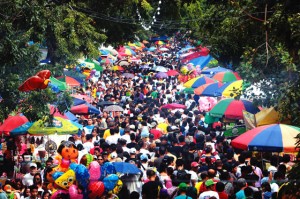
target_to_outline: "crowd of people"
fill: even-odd
[[[196,96],[182,92],[182,86],[176,77],[169,77],[164,79],[156,78],[155,72],[148,69],[141,69],[140,64],[161,65],[171,69],[179,69],[181,65],[176,54],[186,44],[173,40],[170,44],[168,55],[158,51],[152,52],[142,52],[138,55],[143,63],[132,63],[125,67],[125,71],[112,71],[107,66],[97,81],[87,80],[86,84],[77,89],[77,93],[89,96],[93,99],[92,104],[99,108],[101,113],[97,115],[80,115],[77,121],[85,127],[76,134],[70,136],[67,140],[74,143],[79,152],[78,163],[86,165],[85,154],[91,154],[93,159],[101,166],[108,162],[127,162],[135,165],[141,170],[140,174],[131,176],[123,174],[122,178],[123,186],[119,193],[106,193],[100,198],[149,199],[165,198],[170,199],[225,199],[230,198],[243,199],[248,198],[263,199],[280,198],[278,194],[281,185],[288,181],[287,174],[293,164],[292,160],[288,154],[279,155],[270,153],[258,153],[239,150],[231,147],[229,140],[223,135],[225,124],[220,121],[209,125],[204,122],[205,112],[200,111]],[[34,150],[30,149],[19,156],[15,163],[14,175],[11,179],[7,178],[5,182],[0,183],[0,198],[51,198],[52,190],[47,187],[48,183],[45,173],[48,168],[54,166],[56,153],[50,154],[44,165],[39,162],[25,161],[25,155],[31,155]],[[109,104],[120,105],[125,110],[122,112],[105,112],[104,108]],[[172,103],[185,105],[186,109],[176,109],[172,110],[160,107]],[[134,74],[134,78],[127,78],[121,75],[125,72]],[[3,174],[1,179],[5,179],[6,165],[2,168]],[[31,143],[37,145],[45,143],[36,140]],[[2,166],[10,162],[1,162]]]

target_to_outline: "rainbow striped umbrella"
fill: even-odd
[[[156,41],[155,44],[159,45],[163,45],[165,43],[162,41]]]
[[[300,128],[294,126],[282,124],[272,124],[258,127],[248,131],[239,136],[231,141],[231,145],[236,148],[252,151],[285,152],[295,152],[300,149],[295,148],[297,140],[296,137],[300,132]]]
[[[213,107],[209,113],[211,116],[215,117],[222,118],[223,116],[228,119],[243,119],[243,110],[244,110],[253,114],[255,114],[260,111],[259,110],[256,106],[253,105],[251,101],[246,100],[242,99],[243,100],[238,100],[231,98],[227,98],[229,99],[224,99],[220,101]]]
[[[215,91],[216,95],[226,97],[234,97],[240,95],[247,85],[243,83],[245,82],[242,80],[239,80],[235,81],[226,83],[221,87]]]
[[[213,79],[206,76],[204,76],[199,78],[190,86],[193,88],[199,88],[197,87],[201,86],[205,84],[212,83],[218,82],[217,81]]]
[[[230,82],[238,80],[241,80],[241,78],[238,74],[237,72],[225,71],[223,72],[219,72],[214,75],[213,78],[214,79],[218,81],[223,83]]]
[[[184,83],[184,85],[183,86],[187,88],[191,88],[195,81],[202,77],[203,76],[200,76],[193,78]]]
[[[216,94],[216,90],[217,90],[223,86],[223,84],[219,82],[215,82],[217,83],[213,83],[205,84],[195,89],[194,92],[197,95],[203,96],[207,96],[216,97],[221,95]]]

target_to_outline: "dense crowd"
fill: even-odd
[[[287,174],[293,164],[289,154],[259,153],[239,150],[231,147],[230,142],[223,134],[226,124],[222,122],[216,122],[209,125],[204,122],[205,113],[198,109],[199,103],[196,96],[182,92],[182,86],[176,77],[156,78],[155,73],[147,68],[142,69],[140,65],[162,65],[171,69],[179,69],[181,65],[175,53],[184,45],[174,40],[170,45],[168,53],[156,52],[143,52],[137,55],[142,61],[138,64],[133,62],[126,66],[124,71],[111,71],[108,66],[96,81],[88,80],[85,85],[78,88],[76,92],[93,98],[93,106],[98,107],[101,113],[97,115],[80,115],[77,121],[85,127],[76,134],[70,136],[67,140],[74,143],[79,152],[78,163],[88,166],[89,158],[96,160],[103,168],[106,162],[126,162],[136,165],[140,170],[141,174],[129,175],[124,174],[121,178],[123,182],[122,189],[117,193],[106,192],[101,198],[125,198],[137,199],[141,198],[150,199],[162,198],[171,199],[225,199],[230,198],[243,199],[248,198],[263,199],[278,198],[278,193],[281,185],[288,181]],[[33,162],[26,160],[26,155],[33,155],[34,149],[30,148],[19,155],[16,161],[10,161],[9,152],[4,152],[4,161],[1,161],[3,173],[1,179],[7,179],[0,184],[0,198],[49,198],[53,191],[48,187],[47,170],[57,164],[55,151],[50,155],[44,165],[39,162]],[[122,112],[105,112],[104,107],[112,104],[120,106],[125,110]],[[171,103],[184,104],[187,109],[176,109],[172,110],[160,107]],[[36,146],[44,144],[43,139],[30,137],[31,145]],[[126,72],[134,74],[134,78],[126,78],[122,74]],[[11,144],[11,140],[6,139],[7,148]],[[7,178],[6,174],[14,173],[13,177]]]

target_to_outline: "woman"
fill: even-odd
[[[43,185],[42,178],[40,173],[35,173],[34,176],[33,180],[33,184],[37,186],[38,188],[38,192],[42,191],[41,192],[45,191],[44,190],[42,187]]]
[[[30,188],[26,186],[24,189],[24,190],[21,194],[21,199],[26,199],[24,198],[30,197]]]
[[[49,191],[48,190],[44,190],[43,194],[42,195],[42,199],[50,199],[51,197],[51,195]]]

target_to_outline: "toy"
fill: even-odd
[[[28,78],[23,84],[19,86],[18,90],[24,92],[31,91],[39,89],[43,89],[47,88],[48,84],[50,81],[49,79],[51,75],[51,72],[48,70],[43,70],[37,73],[37,74],[33,76]]]

